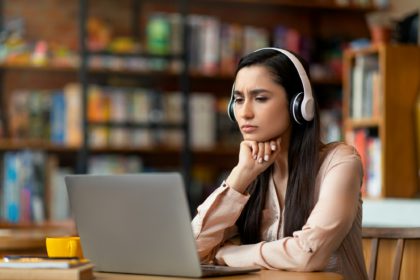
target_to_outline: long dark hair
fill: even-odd
[[[316,176],[318,171],[319,159],[320,133],[319,111],[315,96],[314,95],[315,111],[314,118],[311,122],[306,122],[300,125],[296,123],[291,115],[292,127],[288,155],[288,170],[289,170],[285,200],[284,227],[283,236],[292,236],[293,232],[302,228],[314,206],[314,191]],[[295,94],[303,91],[302,83],[298,73],[292,62],[283,54],[274,50],[263,50],[251,53],[241,59],[236,70],[236,75],[241,68],[256,65],[260,65],[266,67],[272,75],[274,81],[285,88],[289,104]],[[251,244],[261,241],[260,231],[262,216],[262,211],[265,205],[266,196],[269,182],[274,166],[272,165],[260,174],[248,188],[248,191],[251,195],[249,200],[236,223],[240,234],[242,244]],[[301,62],[308,74],[308,65],[303,59],[296,55]]]

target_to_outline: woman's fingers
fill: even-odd
[[[264,145],[264,161],[269,161],[270,157],[272,153],[271,148],[271,143],[269,142],[265,142]]]
[[[276,138],[278,139],[268,141],[266,142],[262,142],[258,143],[258,156],[257,161],[260,163],[266,162],[270,161],[272,157],[277,155],[280,150],[281,138]]]
[[[281,138],[264,142],[248,141],[243,141],[243,144],[247,146],[250,151],[252,159],[259,163],[262,163],[270,161],[272,157],[277,155],[280,149]]]
[[[251,151],[252,157],[254,160],[257,160],[258,156],[258,146],[257,142],[251,141],[250,143],[251,147]]]
[[[277,141],[275,140],[271,140],[270,143],[271,152],[272,150],[273,152],[276,151],[277,147]]]
[[[265,149],[264,150],[265,145],[264,142],[259,142],[258,145],[258,155],[257,159],[258,163],[262,163],[264,161],[264,157]]]

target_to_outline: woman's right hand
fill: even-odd
[[[268,168],[274,161],[280,152],[281,148],[280,149],[281,137],[276,139],[264,142],[260,142],[245,140],[241,142],[240,146],[239,159],[238,163],[234,168],[226,180],[227,185],[233,188],[239,192],[243,193],[252,181],[254,181],[257,176]]]

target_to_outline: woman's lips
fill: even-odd
[[[254,132],[257,128],[256,126],[248,125],[243,125],[241,128],[242,131],[246,133],[250,133]]]

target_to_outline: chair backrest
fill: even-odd
[[[369,280],[375,280],[376,278],[381,278],[385,275],[387,279],[391,279],[396,280],[400,279],[403,260],[403,256],[406,260],[406,267],[410,266],[407,273],[407,279],[413,279],[419,275],[420,269],[418,267],[420,264],[420,227],[412,228],[382,228],[364,227],[362,230],[365,258],[367,254],[366,251],[370,251],[370,258],[368,269]],[[385,265],[378,267],[379,252],[383,252],[380,254],[387,254],[381,259],[389,260],[393,259],[388,267],[385,261]],[[416,240],[415,244],[410,242],[410,246],[415,248],[410,250],[410,254],[404,254],[404,250],[408,251],[406,247],[407,240]],[[380,269],[382,276],[378,277],[378,269]],[[367,248],[369,239],[370,241],[370,248]]]

